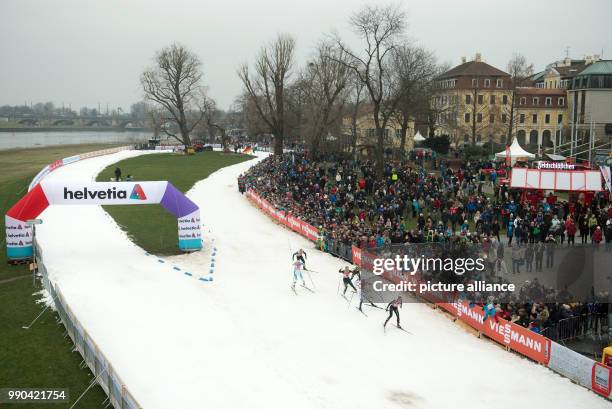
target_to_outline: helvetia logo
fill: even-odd
[[[140,184],[135,184],[133,188],[132,192],[130,196],[130,199],[137,200],[146,200],[147,198]]]
[[[63,196],[65,200],[71,200],[102,199],[100,200],[109,199],[127,199],[127,190],[119,190],[115,187],[104,190],[89,190],[86,186],[81,190],[74,191],[70,190],[66,187],[64,187],[64,194]]]

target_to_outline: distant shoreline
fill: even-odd
[[[145,128],[130,128],[108,127],[27,127],[5,128],[0,127],[0,132],[8,133],[29,132],[149,132],[153,129]]]

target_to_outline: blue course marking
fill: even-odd
[[[190,276],[192,276],[192,273],[188,272],[186,272],[183,274]]]
[[[181,269],[180,268],[175,266],[175,267],[172,268],[175,270],[180,271]]]
[[[160,263],[165,263],[165,261],[161,259],[156,260]]]
[[[147,256],[151,255],[147,252],[143,253]]]

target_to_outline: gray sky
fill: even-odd
[[[125,109],[142,98],[138,76],[151,61],[156,50],[175,41],[182,43],[194,51],[203,60],[205,79],[211,95],[225,109],[242,89],[235,70],[242,62],[251,62],[262,45],[273,39],[278,32],[291,33],[297,40],[299,62],[304,61],[312,52],[317,41],[334,29],[343,35],[348,32],[348,16],[366,2],[351,0],[90,0],[0,0],[0,105],[49,100],[61,106],[62,102],[73,107],[121,106]],[[506,0],[502,1],[482,0],[404,0],[400,2],[408,13],[409,36],[418,43],[435,51],[438,59],[456,65],[462,56],[472,56],[479,51],[486,62],[503,69],[514,52],[522,52],[540,71],[547,63],[565,57],[565,47],[570,47],[570,55],[575,58],[604,52],[604,58],[612,59],[612,0]]]

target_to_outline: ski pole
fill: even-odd
[[[352,300],[355,294],[355,293],[354,291],[351,295],[351,296],[348,302],[347,309],[351,307],[350,306],[352,302]]]
[[[313,280],[311,275],[309,271],[310,270],[305,269],[304,271],[306,271],[310,280],[311,284],[312,282],[313,288],[314,289],[316,289],[316,287]]]

